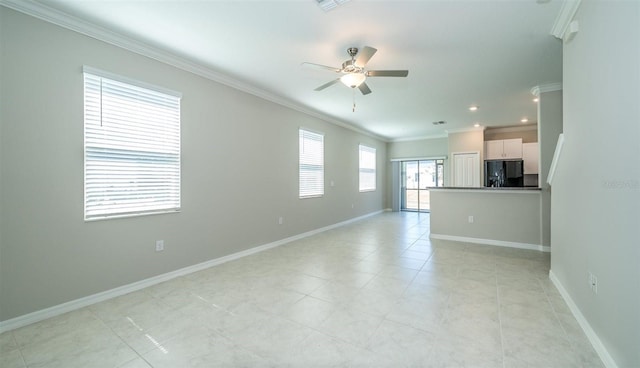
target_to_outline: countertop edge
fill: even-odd
[[[542,191],[542,188],[536,187],[429,187],[428,190],[433,191],[444,191],[477,192],[490,192],[501,193],[505,192],[532,193],[538,193]]]

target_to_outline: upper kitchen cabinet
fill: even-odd
[[[524,174],[539,174],[539,146],[537,142],[535,143],[526,143],[522,144],[522,155],[524,163]]]
[[[522,146],[523,146],[521,137],[516,139],[492,140],[485,142],[485,160],[490,160],[522,159],[522,153],[523,155]]]

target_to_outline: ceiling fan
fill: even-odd
[[[351,88],[358,88],[364,96],[372,92],[365,81],[369,77],[406,77],[408,74],[408,70],[365,70],[365,65],[373,56],[378,50],[367,45],[361,50],[355,47],[348,48],[347,52],[352,59],[343,62],[341,68],[337,68],[313,63],[305,62],[302,64],[309,66],[331,71],[342,75],[342,76],[318,87],[313,90],[320,91],[335,84],[340,81],[345,85]]]

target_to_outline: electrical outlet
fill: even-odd
[[[164,241],[162,240],[158,240],[156,242],[155,249],[158,253],[159,252],[164,250]]]
[[[353,204],[351,204],[351,208],[354,209],[355,205]]]
[[[283,217],[279,217],[278,220],[278,224],[281,225],[283,224]]]
[[[471,215],[469,216],[468,217],[468,222],[470,223],[474,223],[474,217],[475,216]]]

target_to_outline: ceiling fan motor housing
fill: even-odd
[[[348,60],[342,63],[342,71],[343,73],[347,73],[362,72],[362,68],[359,67],[354,64],[354,60],[352,59],[353,60]]]

